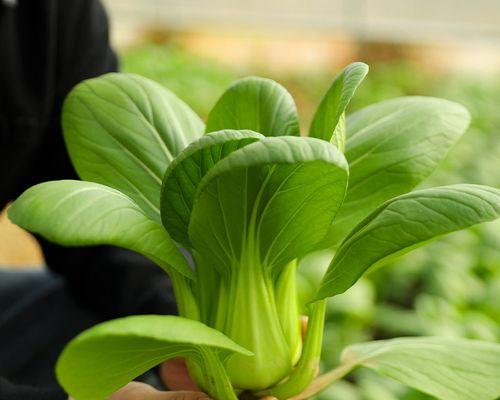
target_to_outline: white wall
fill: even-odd
[[[289,29],[301,28],[346,33],[355,37],[398,42],[487,42],[500,45],[500,0],[288,0],[275,1],[271,0],[104,0],[112,18],[114,30],[124,38],[132,36],[145,27],[167,28],[173,30],[178,30],[212,27],[246,28],[250,27],[275,27]]]

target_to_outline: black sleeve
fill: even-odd
[[[79,302],[104,319],[139,313],[175,313],[175,306],[169,280],[161,269],[145,258],[128,251],[111,247],[64,248],[40,239],[47,266],[65,277],[71,291]],[[60,126],[60,113],[63,100],[72,87],[81,80],[117,70],[117,59],[109,45],[108,34],[108,23],[104,9],[98,0],[58,1],[59,6],[56,75],[54,88],[54,110],[36,163],[39,167],[39,175],[34,179],[38,182],[59,179],[78,179],[67,154]]]
[[[14,384],[0,377],[0,400],[66,400],[67,396],[62,389],[37,388],[23,385],[23,386]]]

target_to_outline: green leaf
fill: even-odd
[[[500,344],[464,339],[437,337],[415,338],[402,338],[364,343],[353,345],[345,349],[342,355],[342,364],[346,365],[367,367],[381,374],[392,378],[402,383],[443,400],[496,400],[500,395]]]
[[[339,120],[331,138],[330,142],[333,144],[343,152],[345,151],[346,133],[346,120],[345,113],[343,113],[339,119]]]
[[[341,152],[333,145],[315,138],[281,137],[277,138],[267,138],[249,145],[232,153],[209,171],[200,184],[193,209],[189,231],[189,235],[194,248],[210,258],[213,264],[221,268],[230,268],[234,260],[240,260],[249,256],[253,261],[258,260],[266,267],[281,266],[307,253],[324,235],[342,202],[346,188],[348,173],[348,166]]]
[[[300,130],[296,108],[293,98],[285,88],[273,80],[257,77],[248,77],[239,80],[229,87],[217,102],[207,118],[206,133],[226,129],[249,130],[261,133],[266,136],[300,136]]]
[[[500,216],[500,190],[486,186],[462,184],[421,190],[394,198],[383,204],[353,229],[340,246],[321,283],[316,300],[342,293],[352,286],[368,268],[385,262],[409,251],[443,235],[473,226],[480,223],[495,220]]]
[[[367,65],[361,62],[356,62],[349,65],[339,74],[335,78],[333,82],[320,103],[312,121],[309,133],[309,137],[316,137],[334,143],[342,151],[344,151],[345,139],[345,123],[344,119],[346,109],[356,90],[367,74],[369,69]]]
[[[461,105],[442,99],[419,97],[407,97],[382,102],[365,108],[349,116],[347,120],[347,142],[345,154],[350,166],[350,177],[348,191],[342,208],[321,247],[330,247],[339,243],[352,228],[379,205],[390,198],[409,192],[430,175],[439,163],[466,130],[470,120],[469,112]]]
[[[130,197],[152,218],[159,222],[160,218],[159,204],[162,179],[166,169],[171,160],[191,142],[203,134],[204,126],[198,116],[184,103],[173,94],[158,84],[145,78],[132,74],[122,74],[113,73],[85,81],[72,90],[65,101],[63,111],[63,121],[64,135],[70,156],[77,171],[82,179],[103,184],[121,191]]]
[[[201,180],[209,170],[221,160],[236,150],[265,137],[260,134],[250,131],[226,130],[207,134],[197,141],[192,143],[169,165],[163,181],[161,204],[162,223],[175,240],[189,247],[188,227],[196,191]]]
[[[174,316],[143,315],[123,318],[102,323],[82,333],[68,344],[59,358],[56,369],[58,379],[62,386],[70,395],[79,400],[105,400],[111,394],[138,376],[165,360],[177,357],[185,357],[197,364],[210,378],[224,382],[226,376],[219,376],[225,373],[218,362],[236,353],[248,356],[253,355],[216,330],[196,321]],[[209,370],[212,366],[216,370]]]
[[[65,246],[114,245],[130,249],[146,256],[166,269],[170,266],[186,277],[193,278],[193,272],[182,255],[161,224],[151,220],[133,200],[116,190],[96,183],[67,180],[42,183],[32,187],[26,191],[9,207],[8,214],[12,221],[23,228],[41,235],[49,240]]]

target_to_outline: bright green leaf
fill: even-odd
[[[355,283],[368,268],[380,264],[409,251],[443,235],[470,227],[476,224],[494,220],[500,217],[500,190],[486,186],[462,184],[421,190],[394,198],[383,204],[353,229],[340,246],[322,281],[316,300],[344,292]]]
[[[343,113],[339,119],[339,120],[331,138],[330,142],[333,144],[343,152],[345,151],[346,131],[346,120],[345,113]]]
[[[342,364],[347,365],[368,367],[383,375],[390,377],[402,383],[443,400],[496,400],[500,395],[500,344],[465,339],[434,337],[415,338],[402,338],[364,343],[353,345],[345,349],[342,355]]]
[[[114,189],[96,183],[68,180],[42,183],[32,187],[23,193],[11,206],[8,211],[9,218],[16,224],[27,230],[41,235],[49,240],[65,246],[114,245],[130,249],[146,256],[165,268],[172,267],[184,276],[192,278],[193,272],[182,255],[161,224],[151,220],[139,206],[130,198]]]
[[[300,134],[300,130],[296,108],[293,98],[285,88],[273,80],[257,77],[247,77],[239,80],[229,87],[214,106],[207,119],[206,133],[226,129],[251,130],[267,136],[296,136]]]
[[[158,84],[145,78],[132,74],[119,74],[113,73],[82,82],[71,91],[64,104],[63,115],[64,135],[72,162],[82,179],[103,184],[117,189],[131,197],[151,218],[160,221],[160,194],[162,179],[166,169],[171,160],[191,142],[203,134],[204,126],[198,116],[184,103],[173,94]]]
[[[194,248],[210,258],[215,266],[229,268],[234,260],[240,260],[248,256],[258,258],[263,265],[270,267],[282,267],[292,260],[305,254],[323,237],[343,199],[347,184],[348,168],[342,153],[333,145],[315,138],[280,137],[263,139],[232,153],[211,169],[201,182],[193,209],[189,231],[190,238]]]
[[[349,163],[350,171],[349,187],[344,204],[338,214],[334,223],[321,246],[329,247],[339,243],[352,228],[379,205],[390,198],[409,192],[430,175],[439,163],[466,130],[470,120],[470,116],[467,110],[459,104],[442,99],[419,97],[407,97],[382,102],[365,108],[349,116],[347,120],[347,142],[345,154]]]
[[[105,400],[111,394],[138,376],[165,360],[177,357],[185,357],[192,361],[208,374],[208,378],[225,381],[224,371],[217,363],[236,353],[251,357],[251,353],[235,343],[218,331],[196,321],[174,316],[143,315],[123,318],[102,323],[82,333],[69,343],[58,360],[56,370],[58,379],[64,389],[77,400]]]
[[[250,131],[225,130],[205,135],[190,145],[169,165],[163,181],[161,207],[162,220],[165,227],[175,240],[189,246],[188,227],[194,199],[200,181],[211,168],[219,161],[236,150],[265,137],[260,134]]]
[[[309,133],[309,137],[316,137],[333,143],[342,151],[344,151],[345,139],[345,112],[347,107],[357,88],[368,73],[368,66],[361,62],[356,62],[349,65],[339,74],[335,78],[332,84],[323,98],[313,118]]]

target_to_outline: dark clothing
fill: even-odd
[[[65,344],[77,334],[99,322],[100,317],[77,303],[69,291],[63,278],[47,269],[25,270],[1,268],[0,273],[0,363],[0,375],[10,377],[9,381],[0,377],[0,400],[7,400],[66,400],[67,396],[57,383],[54,368],[55,363]],[[160,389],[164,389],[156,373],[150,371],[138,379]]]
[[[24,271],[1,269],[0,274],[0,341],[2,345],[0,355],[0,375],[7,376],[17,383],[15,384],[0,378],[0,400],[18,399],[29,400],[54,400],[67,398],[63,391],[57,387],[53,366],[65,343],[81,331],[95,324],[99,320],[93,313],[80,307],[66,290],[63,279],[47,270]]]
[[[17,4],[12,1],[0,0],[0,205],[4,205],[18,196],[31,185],[44,181],[62,179],[78,179],[66,152],[60,126],[60,116],[62,101],[71,88],[81,80],[118,69],[116,58],[109,46],[107,18],[99,0],[17,0]],[[174,313],[175,309],[169,282],[162,271],[144,258],[127,251],[110,247],[64,248],[40,239],[46,262],[51,270],[62,276],[74,301],[101,320],[125,315],[141,313]],[[0,378],[0,400],[44,398],[40,393],[31,395],[23,388],[15,398],[12,392],[13,386]],[[9,343],[0,340],[0,354],[7,350]],[[29,325],[19,324],[18,329],[30,329]],[[4,378],[14,381],[16,377],[4,374]],[[47,394],[52,400],[58,397]]]
[[[0,377],[0,399],[5,400],[66,400],[67,397],[61,389],[55,388],[43,388],[14,384]]]

